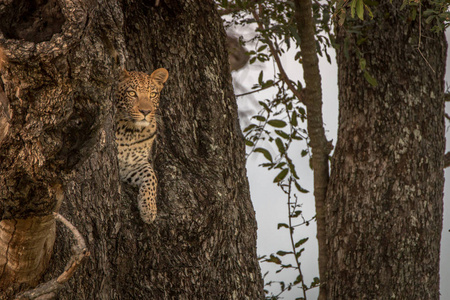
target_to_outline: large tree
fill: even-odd
[[[0,128],[0,188],[2,218],[0,255],[2,266],[0,276],[5,298],[61,273],[71,254],[72,236],[59,225],[53,254],[47,267],[54,235],[52,212],[57,211],[71,221],[85,239],[90,256],[60,293],[63,299],[255,299],[262,298],[262,282],[256,255],[256,225],[245,172],[244,145],[238,122],[225,47],[225,33],[212,1],[193,2],[172,0],[162,1],[28,1],[16,0],[0,4],[0,42],[8,61],[2,73],[2,106]],[[158,218],[153,224],[147,225],[140,220],[136,204],[137,191],[119,183],[114,139],[113,104],[114,85],[122,67],[147,72],[159,67],[168,68],[170,76],[162,95],[160,109],[161,128],[154,157],[154,165],[159,179]],[[15,265],[13,259],[25,259],[23,264]],[[31,235],[35,237],[32,243],[26,243]],[[26,279],[24,273],[37,275]]]
[[[274,141],[274,151],[259,144],[253,151],[263,153],[268,162],[262,165],[271,168],[284,168],[275,179],[284,190],[291,205],[291,183],[298,179],[288,159],[280,163],[292,141],[289,135],[278,130],[269,138],[271,131],[266,124],[293,132],[298,131],[297,112],[284,95],[286,90],[290,90],[296,99],[302,101],[307,110],[309,145],[312,151],[311,165],[314,171],[314,189],[319,247],[320,299],[378,299],[401,298],[437,299],[439,295],[439,254],[442,219],[443,166],[450,163],[444,163],[444,83],[446,43],[442,30],[448,20],[448,1],[419,1],[387,0],[383,1],[341,0],[326,3],[307,0],[285,1],[251,1],[224,1],[224,13],[248,10],[252,15],[248,23],[257,23],[259,42],[250,61],[266,61],[270,55],[278,68],[275,78],[264,81],[262,72],[258,79],[259,91],[274,86],[278,86],[278,95],[271,100],[263,102],[259,123],[252,124],[246,129],[251,147],[264,139]],[[335,20],[337,55],[339,74],[339,121],[338,138],[328,178],[328,152],[321,113],[321,90],[316,51],[324,53],[326,43],[322,33],[330,31],[329,20]],[[304,77],[303,87],[287,76],[279,58],[294,40],[300,49],[295,58],[301,58]],[[298,258],[293,238],[291,252],[279,251],[265,261],[281,265],[281,269],[293,267],[282,263],[281,257],[289,254]],[[295,227],[291,225],[292,214],[290,209],[289,225],[280,223],[278,227],[289,227],[292,238]],[[301,271],[293,284],[302,284],[305,290]],[[290,123],[279,120],[265,121],[270,117],[282,118]],[[259,43],[267,44],[268,55]],[[311,10],[314,10],[315,23],[311,19]],[[301,269],[298,259],[296,269]],[[279,115],[277,109],[286,113]]]
[[[366,17],[364,21],[348,18],[344,25],[337,27],[337,41],[340,45],[337,52],[339,91],[339,120],[338,139],[332,162],[327,198],[327,232],[328,258],[326,283],[328,299],[439,299],[439,256],[443,206],[444,110],[444,76],[447,44],[443,32],[438,33],[432,29],[436,20],[429,24],[422,15],[427,9],[436,10],[431,1],[420,1],[418,5],[402,7],[403,1],[382,0],[371,8],[375,18]],[[362,17],[361,8],[358,13]]]

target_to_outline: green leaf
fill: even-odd
[[[359,18],[359,19],[364,20],[364,4],[363,0],[357,0],[356,7],[356,11]]]
[[[357,0],[352,0],[350,8],[351,8],[351,17],[354,18],[355,16],[355,11]]]
[[[300,114],[304,116],[306,113],[305,108],[303,107],[298,107],[298,110]]]
[[[298,125],[297,118],[298,116],[295,110],[294,110],[291,117],[291,122],[290,122],[292,126],[296,126]]]
[[[273,182],[276,183],[280,182],[281,181],[285,178],[288,173],[289,170],[288,169],[284,169],[275,177]]]
[[[260,46],[257,50],[257,52],[260,52],[266,49],[267,47],[267,45],[264,45]]]
[[[278,229],[282,228],[280,227],[289,228],[289,226],[285,223],[278,223],[277,228]]]
[[[416,19],[417,13],[417,8],[412,8],[410,12],[410,19],[414,21]]]
[[[305,157],[309,152],[308,150],[302,150],[301,153],[301,157]]]
[[[280,169],[284,167],[286,164],[286,162],[281,162],[279,163],[274,167]]]
[[[299,179],[299,178],[295,169],[295,165],[291,162],[293,161],[289,159],[288,162],[288,166],[291,172],[291,174],[295,177],[293,178]]]
[[[275,133],[285,139],[289,139],[290,136],[288,136],[290,135],[281,130],[275,130]]]
[[[271,262],[277,264],[281,264],[281,260],[277,257],[272,254],[271,254],[269,259],[264,260],[267,262]]]
[[[248,131],[249,131],[257,126],[256,124],[250,124],[250,125],[246,127],[243,131],[244,133]]]
[[[295,185],[298,191],[302,193],[309,193],[309,191],[303,188],[296,182],[295,181]]]
[[[282,128],[286,126],[286,122],[281,120],[273,119],[274,120],[269,120],[268,123],[270,125],[273,127],[280,128]]]
[[[264,102],[262,101],[258,101],[261,106],[268,112],[271,112],[271,110],[268,105]]]
[[[371,10],[368,5],[364,4],[365,9],[368,13],[371,19],[375,18],[374,17],[374,16]]]
[[[253,142],[249,140],[245,140],[245,142],[246,146],[250,146],[250,147],[254,146],[254,143]]]
[[[283,143],[280,138],[276,138],[275,142],[277,146],[280,153],[280,154],[284,154],[286,150],[285,151],[285,147]]]
[[[338,22],[339,26],[341,26],[345,23],[346,17],[346,10],[342,9],[340,13],[339,14],[339,18]]]
[[[312,288],[318,286],[320,283],[320,279],[318,277],[314,277],[313,280],[313,281],[310,286],[310,288]]]
[[[365,79],[373,86],[375,87],[378,86],[377,80],[370,75],[366,70],[364,73],[364,75]]]
[[[258,81],[259,85],[262,85],[263,77],[263,71],[261,71],[258,77]]]
[[[300,249],[295,255],[296,259],[299,260],[297,259],[301,256],[302,252],[306,249],[304,248]]]
[[[360,57],[359,62],[361,70],[365,70],[366,66],[366,60],[362,57]]]
[[[273,80],[269,80],[267,81],[262,84],[262,88],[267,88],[273,86],[274,82]]]
[[[272,157],[270,153],[267,149],[261,148],[257,148],[253,151],[256,152],[258,152],[263,154],[266,159],[272,162],[273,162],[273,161]]]
[[[288,254],[293,254],[293,252],[291,251],[287,252],[285,251],[281,251],[281,250],[277,252],[277,255],[282,256],[284,256]]]
[[[302,276],[300,275],[298,275],[296,279],[293,283],[293,285],[295,285],[299,284],[302,280]]]
[[[307,240],[308,241],[309,238],[305,238],[300,240],[296,243],[294,244],[295,248],[297,248],[304,244]]]
[[[267,120],[266,119],[265,117],[260,115],[256,115],[256,116],[251,117],[254,118],[259,121],[263,122]]]
[[[260,165],[260,166],[269,168],[270,170],[274,165],[274,163],[263,163],[261,164]]]

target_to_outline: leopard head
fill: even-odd
[[[156,70],[150,75],[140,72],[123,70],[119,82],[116,94],[117,108],[117,116],[119,120],[132,121],[137,127],[147,127],[155,118],[155,114],[159,106],[160,94],[164,84],[168,78],[168,70],[161,68]]]

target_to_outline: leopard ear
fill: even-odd
[[[169,75],[168,71],[164,68],[160,68],[156,70],[151,74],[151,78],[155,80],[157,83],[162,85],[163,84],[167,81]]]
[[[127,69],[122,69],[119,79],[119,81],[125,81],[128,77],[129,79],[130,75],[128,71],[125,70]]]

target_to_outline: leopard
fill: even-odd
[[[125,182],[139,188],[139,192],[137,202],[141,219],[148,224],[152,223],[155,219],[157,215],[157,178],[151,162],[151,155],[157,132],[157,118],[161,92],[169,75],[168,71],[164,68],[159,68],[149,75],[143,72],[122,70],[119,78],[115,97],[116,109],[115,124],[116,122],[115,140],[117,145],[119,168],[119,174],[121,181]]]

